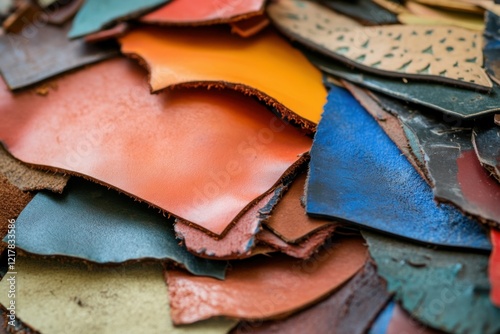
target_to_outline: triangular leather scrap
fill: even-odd
[[[265,0],[239,0],[235,1],[221,0],[205,0],[201,1],[185,0],[175,0],[152,12],[144,16],[140,19],[142,22],[168,25],[171,24],[179,24],[194,25],[232,22],[258,15],[263,12]]]
[[[333,18],[325,21],[324,16],[311,15],[311,12],[327,11],[328,9],[313,8],[320,6],[312,2],[293,0],[276,0],[268,6],[267,11],[276,27],[292,39],[298,41],[319,52],[363,70],[384,75],[435,81],[459,85],[472,89],[490,90],[493,84],[482,67],[483,61],[481,46],[482,42],[480,34],[459,27],[393,25],[370,27],[362,27],[347,29],[337,23],[333,12],[329,15]]]
[[[311,140],[295,128],[283,121],[256,101],[239,93],[228,90],[184,89],[151,95],[144,80],[145,74],[139,66],[126,59],[113,59],[58,79],[54,82],[60,88],[43,97],[27,92],[13,94],[4,86],[0,88],[0,139],[14,156],[22,161],[45,169],[66,171],[71,174],[82,175],[131,195],[215,234],[222,234],[233,220],[239,217],[250,203],[281,183],[282,177],[294,171],[306,158],[302,155],[310,149]]]
[[[326,91],[321,82],[321,74],[302,54],[271,29],[250,38],[243,39],[233,35],[223,27],[207,27],[202,29],[190,28],[165,28],[147,27],[134,30],[120,39],[122,52],[131,56],[140,58],[142,63],[149,69],[151,86],[153,91],[176,85],[218,87],[228,87],[256,97],[277,109],[284,118],[293,120],[306,128],[314,130],[316,124],[319,120],[326,97]]]

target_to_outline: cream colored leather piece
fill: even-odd
[[[61,263],[55,260],[22,257],[18,256],[16,260],[16,290],[15,303],[17,316],[44,334],[70,333],[74,334],[103,333],[131,333],[210,334],[227,333],[237,322],[230,320],[210,320],[183,327],[174,327],[170,319],[169,303],[167,289],[163,277],[161,264],[144,265],[138,264],[115,267],[88,267],[81,263]],[[0,283],[0,302],[7,308],[10,304],[8,292],[10,285],[8,273]]]
[[[327,19],[314,14],[327,9],[310,8],[317,6],[307,1],[285,0],[276,0],[268,6],[267,11],[275,25],[284,33],[293,39],[297,39],[308,46],[329,56],[364,70],[388,76],[415,78],[451,83],[472,88],[488,90],[492,87],[492,83],[482,67],[482,39],[480,34],[456,27],[391,25],[387,26],[347,28],[340,25],[334,12],[330,12]]]

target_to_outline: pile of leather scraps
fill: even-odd
[[[492,0],[143,0],[0,0],[0,277],[0,328],[7,333],[394,333],[500,333],[500,49],[500,6]]]

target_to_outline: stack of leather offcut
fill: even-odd
[[[500,4],[487,0],[0,0],[0,264],[0,328],[2,333],[260,333],[398,333],[500,334]]]

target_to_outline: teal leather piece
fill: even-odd
[[[196,257],[180,246],[173,229],[173,221],[163,216],[155,210],[124,195],[84,180],[73,178],[62,195],[45,192],[39,192],[18,217],[16,224],[16,247],[30,253],[47,256],[65,256],[78,258],[98,263],[121,263],[127,261],[146,259],[169,260],[176,262],[195,275],[207,276],[224,279],[227,262],[203,259]]]
[[[169,2],[169,0],[143,0],[139,1],[135,0],[86,0],[84,4],[77,14],[73,22],[73,25],[68,35],[69,39],[83,36],[92,33],[97,32],[102,29],[107,27],[114,22],[121,19],[129,19],[138,17],[165,3]]]
[[[500,86],[494,82],[492,90],[488,93],[482,93],[467,89],[463,89],[448,85],[443,85],[434,83],[408,79],[406,84],[399,78],[389,78],[347,67],[326,57],[310,51],[302,50],[311,62],[324,72],[334,76],[401,100],[407,101],[434,109],[442,113],[465,119],[472,118],[483,115],[496,113],[500,111]]]
[[[490,286],[487,273],[488,263],[488,255],[430,249],[405,242],[401,242],[372,233],[363,232],[363,236],[368,242],[370,254],[375,261],[378,269],[378,274],[386,280],[389,292],[395,293],[395,297],[406,310],[415,318],[423,323],[440,330],[461,334],[492,334],[500,332],[500,308],[496,308],[489,300]]]

